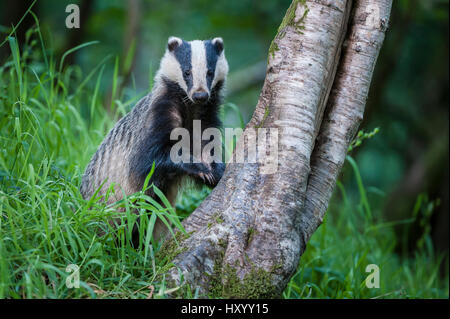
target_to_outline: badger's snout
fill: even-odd
[[[195,103],[202,103],[206,102],[209,98],[209,96],[208,92],[204,91],[197,91],[193,93],[192,98]]]

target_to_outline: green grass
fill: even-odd
[[[86,43],[66,52],[58,63],[52,56],[42,60],[43,54],[36,54],[43,46],[38,29],[29,33],[27,45],[21,51],[14,37],[8,39],[11,50],[11,59],[0,67],[0,246],[0,298],[30,298],[47,297],[52,298],[83,297],[146,297],[150,290],[154,288],[154,296],[164,296],[164,280],[156,279],[167,266],[167,261],[161,263],[153,257],[159,248],[150,238],[156,217],[182,228],[172,207],[168,205],[161,206],[142,192],[133,195],[114,205],[103,204],[99,195],[85,201],[79,192],[80,178],[86,164],[107,132],[135,101],[138,97],[124,102],[116,98],[107,112],[102,104],[98,93],[106,61],[102,61],[99,66],[85,76],[77,66],[64,67],[63,60],[67,55],[79,49],[85,49],[96,42]],[[140,241],[145,248],[136,250],[130,246],[129,235],[137,216],[130,212],[135,209],[139,210],[141,221]],[[81,289],[68,289],[64,283],[69,273],[64,270],[70,263],[80,266]],[[124,212],[120,214],[121,226],[114,228],[107,223],[108,219],[116,213],[118,207],[124,208]],[[115,71],[113,81],[113,97],[118,79]],[[159,194],[163,201],[167,203],[164,194]],[[93,83],[92,88],[88,85],[91,78]],[[143,189],[155,186],[146,184]],[[107,235],[99,236],[103,231]]]
[[[65,67],[63,59],[76,50],[86,50],[97,42],[86,43],[66,52],[59,61],[47,51],[38,28],[27,32],[27,44],[21,49],[12,36],[7,41],[11,49],[11,57],[0,69],[0,298],[147,298],[151,292],[153,298],[165,297],[165,284],[161,276],[170,264],[163,258],[155,258],[160,248],[151,239],[152,228],[157,217],[181,226],[170,205],[160,206],[140,192],[112,205],[103,204],[98,196],[84,201],[79,192],[81,177],[85,166],[105,135],[119,117],[132,107],[140,96],[127,99],[117,90],[120,79],[116,70],[110,80],[104,77],[105,67],[117,69],[118,61],[107,57],[100,61],[97,67],[86,73],[75,65]],[[378,297],[397,298],[417,297],[422,298],[448,298],[448,260],[434,254],[428,234],[424,233],[422,243],[414,258],[399,258],[394,252],[396,240],[392,223],[384,223],[380,212],[372,209],[356,163],[349,158],[359,189],[359,197],[347,197],[343,186],[339,185],[324,223],[313,236],[301,261],[299,268],[282,296],[286,298],[361,298]],[[184,191],[176,207],[179,215],[184,217],[194,210],[210,191]],[[372,263],[379,265],[381,286],[378,290],[365,288],[365,266]],[[140,240],[144,248],[134,249],[127,239],[136,216],[130,213],[132,209],[137,209],[141,217]],[[67,289],[66,280],[70,274],[65,268],[73,263],[80,267],[80,289]],[[119,206],[126,210],[118,217],[127,222],[114,229],[106,222],[116,211]],[[112,87],[111,105],[104,107],[102,101],[104,82]],[[184,297],[197,297],[188,287],[183,292]],[[437,273],[441,263],[447,264],[445,274]],[[424,201],[418,206],[428,204]]]
[[[293,277],[283,295],[286,298],[449,298],[449,261],[447,256],[435,254],[429,234],[426,230],[418,241],[418,248],[411,258],[402,258],[394,251],[398,241],[393,227],[398,224],[412,223],[416,218],[425,218],[429,211],[423,215],[414,214],[412,218],[391,222],[384,221],[380,211],[372,210],[368,199],[369,187],[365,188],[355,161],[348,155],[346,165],[350,166],[358,186],[358,195],[353,199],[348,197],[345,190],[339,182],[323,223],[312,237],[302,258],[297,272]],[[374,263],[379,267],[380,281],[380,288],[367,288],[365,282],[368,275],[366,266]],[[418,204],[426,208],[431,203],[426,200],[419,200]],[[379,190],[370,190],[378,196],[383,196]],[[446,271],[440,274],[440,266]]]

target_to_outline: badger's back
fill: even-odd
[[[115,192],[108,200],[109,204],[123,198],[122,188],[127,195],[134,193],[140,190],[142,185],[129,174],[130,158],[137,147],[146,123],[151,122],[145,120],[149,112],[151,96],[147,95],[139,101],[133,109],[125,116],[117,122],[107,135],[88,164],[82,178],[80,189],[83,198],[87,199],[91,197],[104,182],[98,194],[103,196],[112,183],[118,185],[114,187]]]

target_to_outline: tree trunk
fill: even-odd
[[[183,222],[188,235],[183,237],[173,259],[174,266],[166,275],[166,279],[177,285],[183,280],[203,295],[227,297],[258,298],[279,296],[296,270],[309,238],[321,223],[349,145],[361,120],[374,67],[387,27],[392,0],[360,0],[355,2],[344,0],[294,0],[288,10],[270,47],[265,82],[255,111],[243,134],[255,128],[269,128],[278,130],[278,159],[276,172],[264,173],[262,165],[273,154],[258,157],[257,163],[229,163],[223,178],[207,199]],[[250,149],[241,137],[235,151],[244,149],[247,154]]]

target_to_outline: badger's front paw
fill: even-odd
[[[224,173],[225,168],[225,164],[223,163],[211,163],[211,167],[210,171],[204,174],[203,173],[204,179],[204,181],[207,186],[214,188],[218,184]]]
[[[203,183],[208,185],[214,183],[214,175],[210,165],[209,164],[199,163],[190,163],[185,168],[188,174],[193,177],[198,179],[203,182]]]
[[[227,166],[223,163],[214,163],[216,162],[212,163],[212,169],[215,181],[216,181],[216,185],[219,182],[223,175],[226,167]]]
[[[204,172],[199,173],[199,176],[203,182],[205,184],[210,187],[214,187],[217,183],[218,182],[215,177],[212,171],[209,171],[209,172],[202,173]]]
[[[217,163],[213,162],[212,164],[200,162],[202,163],[191,163],[187,169],[188,174],[197,179],[207,186],[212,188],[216,186],[220,180],[224,172],[225,168],[225,163]]]

